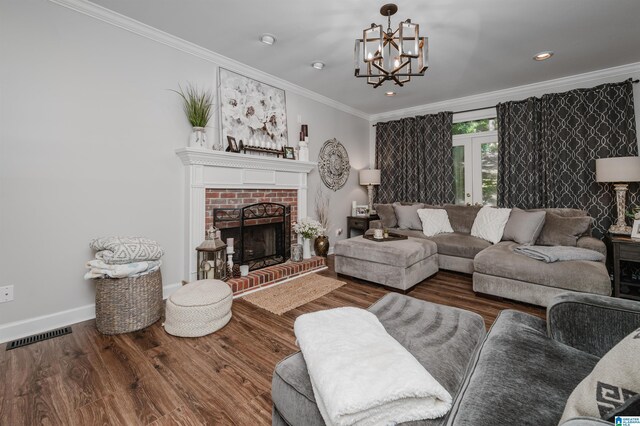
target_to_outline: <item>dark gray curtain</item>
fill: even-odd
[[[498,168],[498,205],[505,207],[535,208],[540,207],[555,207],[578,208],[586,210],[595,218],[594,229],[596,235],[601,236],[611,224],[615,217],[615,203],[612,185],[597,183],[595,179],[595,159],[600,158],[638,155],[636,135],[632,82],[628,80],[622,83],[606,84],[589,89],[580,89],[562,93],[545,95],[540,98],[529,98],[523,101],[497,104],[499,145]],[[636,183],[630,186],[631,204],[639,204],[640,192]]]
[[[423,202],[433,204],[450,203],[454,201],[452,144],[452,112],[442,112],[441,113],[414,117],[383,123],[378,123],[376,127],[376,158],[377,168],[381,170],[381,182],[376,192],[376,202],[387,203],[398,201]]]

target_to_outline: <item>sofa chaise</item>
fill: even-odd
[[[413,426],[460,425],[470,426],[521,425],[558,425],[571,392],[591,371],[601,357],[626,336],[640,326],[640,302],[595,295],[567,293],[556,296],[548,304],[546,320],[514,310],[502,311],[487,334],[481,317],[474,313],[423,301],[395,293],[389,293],[369,308],[379,319],[391,336],[397,340],[450,392],[454,401],[451,411],[443,418],[409,423]],[[272,382],[273,418],[273,426],[324,425],[323,420],[317,407],[303,356],[299,351],[276,364]],[[565,426],[591,426],[612,424],[596,418],[575,418],[565,422]]]
[[[425,236],[421,229],[404,229],[386,226],[381,220],[371,222],[370,229],[387,227],[390,231],[418,239],[426,239],[435,243],[437,247],[439,269],[451,270],[464,273],[473,274],[473,289],[477,292],[511,299],[542,306],[547,306],[552,297],[567,291],[581,292],[611,296],[611,281],[604,261],[598,262],[581,260],[546,263],[526,257],[512,250],[519,245],[512,241],[501,241],[494,245],[487,241],[470,235],[473,223],[480,208],[479,206],[447,205],[443,206],[423,206],[427,208],[444,208],[447,212],[453,233],[444,233],[429,237]],[[558,234],[558,241],[571,241],[576,247],[592,249],[606,255],[606,246],[602,241],[591,236],[590,229],[572,239],[559,234],[568,232],[563,226],[562,220],[587,217],[587,212],[578,209],[550,208],[544,210],[549,218],[550,214],[557,220],[545,222],[541,234],[550,235]],[[379,212],[392,205],[376,205]],[[341,272],[348,275],[346,271]]]

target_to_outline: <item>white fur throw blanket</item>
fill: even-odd
[[[387,425],[417,420],[437,418],[445,415],[451,407],[452,397],[401,344],[388,334],[375,315],[363,309],[344,307],[302,315],[295,320],[294,330],[308,369],[317,405],[327,425]]]

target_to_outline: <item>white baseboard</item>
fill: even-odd
[[[10,323],[4,325],[0,325],[0,343],[3,343],[31,335],[40,333],[95,318],[95,305],[91,304],[71,309],[37,317]],[[167,298],[183,284],[175,283],[163,287],[163,299]]]

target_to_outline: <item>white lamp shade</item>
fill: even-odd
[[[359,170],[359,181],[360,185],[380,185],[380,170],[374,169]]]
[[[636,182],[640,181],[640,157],[634,156],[628,157],[620,157],[596,159],[596,182],[617,182],[621,183],[632,182]]]

